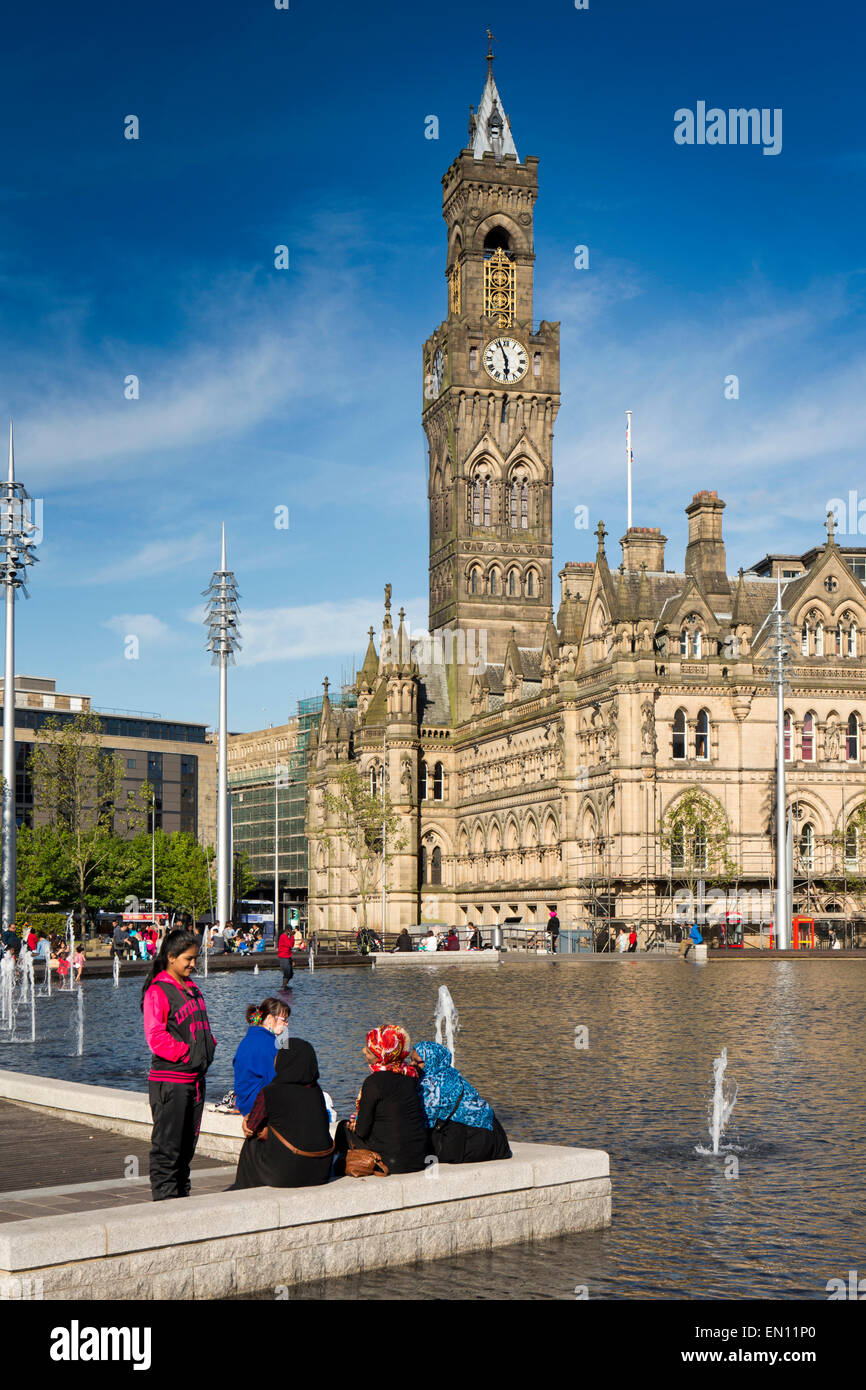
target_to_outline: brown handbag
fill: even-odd
[[[376,1175],[388,1176],[390,1171],[379,1153],[369,1149],[356,1148],[347,1150],[346,1157],[346,1175],[354,1177],[364,1177]]]

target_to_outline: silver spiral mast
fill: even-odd
[[[2,793],[2,925],[4,930],[15,921],[17,889],[16,755],[15,748],[15,654],[14,602],[18,589],[28,598],[26,586],[27,567],[38,560],[32,551],[36,543],[37,528],[32,519],[32,500],[22,484],[15,481],[13,427],[10,419],[8,477],[0,486],[0,572],[6,592],[5,664],[3,720]]]
[[[239,598],[235,576],[226,566],[225,523],[222,528],[221,568],[213,573],[209,586],[202,594],[207,600],[205,622],[208,634],[207,648],[212,654],[212,663],[220,666],[220,695],[218,753],[217,825],[217,922],[222,929],[230,918],[230,881],[229,818],[227,772],[227,668],[229,663],[234,664],[235,654],[240,649],[238,623],[239,619]]]

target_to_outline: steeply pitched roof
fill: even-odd
[[[472,116],[470,126],[472,151],[475,158],[480,160],[486,152],[494,153],[499,159],[506,154],[512,154],[520,162],[508,119],[491,70],[489,69],[483,93],[477,112]],[[497,124],[501,131],[501,138],[495,141],[493,132]]]

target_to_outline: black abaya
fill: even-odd
[[[332,1148],[326,1103],[318,1082],[317,1056],[310,1044],[299,1039],[292,1039],[288,1047],[277,1052],[275,1079],[260,1094],[268,1130],[267,1139],[247,1138],[241,1151],[234,1188],[241,1189],[262,1186],[291,1187],[322,1185],[328,1181],[331,1168],[331,1152],[321,1153]],[[277,1137],[277,1133],[297,1149],[322,1155],[314,1158],[294,1153]],[[257,1118],[262,1108],[258,1102],[249,1119]]]

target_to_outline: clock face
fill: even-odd
[[[528,363],[527,352],[521,343],[511,337],[500,337],[491,341],[484,350],[483,360],[486,371],[496,381],[507,384],[518,381],[525,375]]]
[[[437,348],[431,364],[431,373],[434,392],[436,396],[440,393],[444,379],[444,356],[441,348]]]

